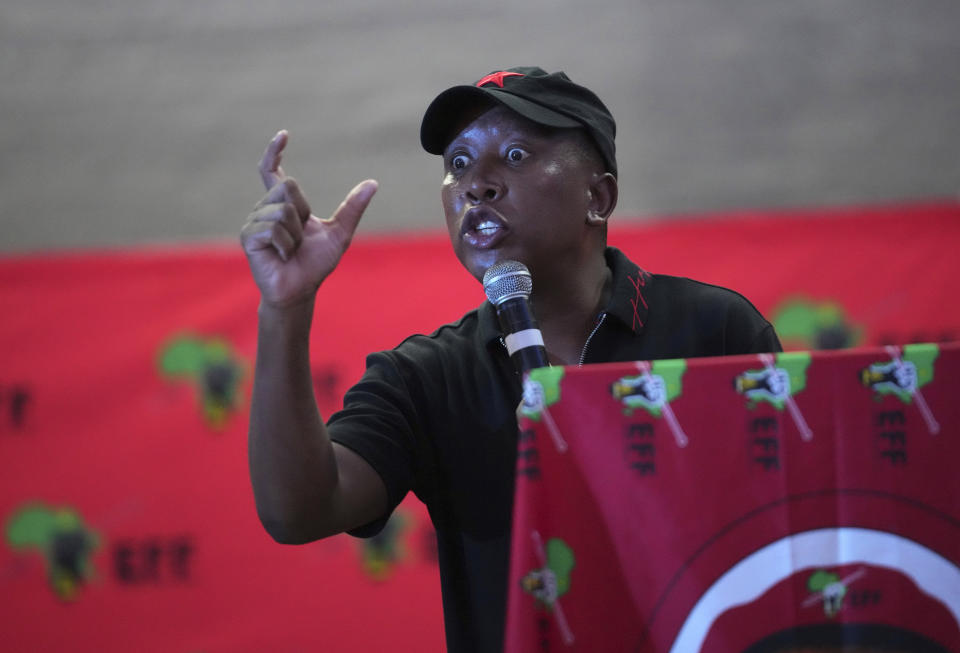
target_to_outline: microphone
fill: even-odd
[[[532,278],[526,266],[516,261],[501,261],[488,268],[484,275],[483,283],[486,296],[496,309],[508,352],[517,370],[521,376],[532,369],[549,365],[542,335],[530,309],[528,299],[532,291]]]

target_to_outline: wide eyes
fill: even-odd
[[[513,162],[517,162],[521,161],[530,155],[527,151],[519,147],[512,147],[507,150],[506,156],[507,160]]]
[[[506,160],[512,163],[517,163],[527,158],[531,154],[521,147],[513,146],[507,149],[504,156]],[[450,169],[455,170],[462,170],[470,164],[471,160],[469,156],[465,154],[456,154],[450,160]]]

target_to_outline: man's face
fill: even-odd
[[[516,260],[526,264],[535,279],[547,278],[553,268],[577,266],[597,246],[588,236],[587,213],[589,208],[591,179],[600,174],[594,158],[585,155],[582,140],[575,133],[546,129],[503,107],[495,107],[471,120],[452,140],[445,150],[442,198],[447,226],[454,250],[463,266],[480,281],[489,265],[502,260]]]

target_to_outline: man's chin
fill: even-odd
[[[460,259],[462,264],[472,276],[482,283],[483,278],[486,271],[489,267],[501,260],[500,251],[493,249],[489,250],[475,250]]]

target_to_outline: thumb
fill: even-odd
[[[347,240],[351,238],[359,221],[379,186],[377,180],[369,179],[361,182],[351,190],[327,222],[340,229]]]

